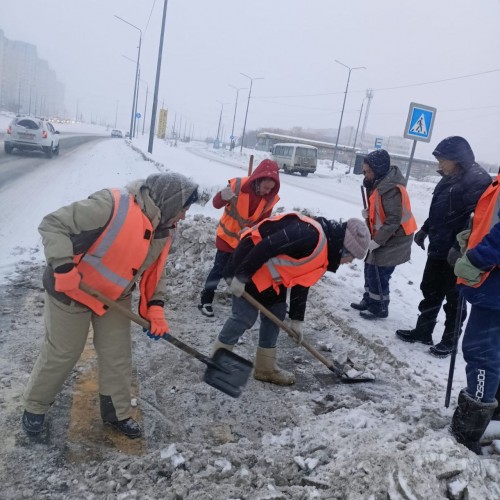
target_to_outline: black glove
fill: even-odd
[[[427,233],[421,229],[415,233],[414,238],[414,242],[424,250],[425,250],[425,245],[424,243],[427,236]]]
[[[454,267],[456,262],[462,255],[461,251],[455,247],[454,246],[450,248],[450,249],[447,256],[447,261],[450,266]]]

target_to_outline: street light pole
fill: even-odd
[[[147,103],[149,90],[149,85],[146,81],[141,79],[146,85],[146,92],[144,109],[143,122],[142,135],[144,135],[145,122],[146,118]]]
[[[250,80],[250,85],[247,104],[243,130],[240,149],[240,155],[242,152],[243,144],[246,130],[246,126],[249,107],[253,83],[254,80],[263,79],[265,78],[261,77],[255,77],[253,78],[243,73],[239,73],[244,76]]]
[[[228,104],[217,100],[217,102],[221,104],[221,108],[219,117],[217,133],[217,140],[216,138],[218,145],[220,142],[220,138],[221,122],[224,105],[224,104]]]
[[[153,100],[152,112],[148,148],[148,152],[151,154],[153,151],[153,143],[154,137],[156,116],[159,87],[161,69],[161,65],[163,45],[166,17],[167,8],[168,0],[164,0],[164,4],[162,20],[161,32],[159,45],[157,67]]]
[[[138,50],[137,60],[136,67],[136,72],[134,86],[134,91],[132,103],[132,110],[130,126],[129,134],[130,140],[132,138],[135,116],[136,99],[138,82],[139,74],[139,69],[140,57],[142,38],[142,30],[136,26],[116,15],[113,16],[118,19],[136,29],[140,32]]]
[[[366,67],[350,67],[337,60],[334,61],[348,69],[348,77],[344,97],[343,104],[341,112],[340,121],[336,141],[332,163],[331,170],[333,170],[337,154],[337,150],[339,138],[343,117],[346,100],[349,84],[350,79],[351,71],[359,69],[366,69]]]
[[[231,135],[231,141],[230,150],[232,151],[234,148],[234,131],[235,121],[237,109],[239,90],[244,90],[247,88],[238,88],[230,84],[227,84],[231,87],[236,90],[236,97],[234,111],[234,112]]]
[[[355,135],[353,147],[353,156],[351,159],[349,167],[346,173],[346,174],[350,173],[351,167],[352,167],[353,159],[356,158],[356,145],[358,134],[361,118],[366,97],[364,98],[363,98],[361,107],[358,119],[358,121]]]
[[[117,118],[118,110],[119,100],[117,100],[116,103],[115,118],[114,127],[116,130],[117,124]]]

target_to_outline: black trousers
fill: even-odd
[[[231,253],[221,251],[217,249],[213,266],[206,280],[205,286],[201,294],[201,304],[212,304],[217,287],[223,275],[224,268],[232,255]]]
[[[439,260],[428,257],[425,267],[420,288],[424,297],[419,306],[420,316],[418,319],[417,328],[427,328],[432,332],[436,323],[437,317],[444,300],[447,299],[443,307],[446,316],[445,325],[442,341],[452,341],[456,326],[457,312],[459,301],[459,295],[456,283],[456,277],[452,266],[450,266],[446,260]],[[466,317],[467,313],[464,300],[464,307],[461,316],[460,329]]]

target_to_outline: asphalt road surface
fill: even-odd
[[[0,190],[15,180],[25,175],[29,175],[33,171],[39,168],[43,168],[47,162],[64,162],[64,158],[80,147],[84,144],[92,141],[108,139],[107,136],[89,135],[73,135],[66,137],[61,134],[60,141],[60,154],[49,159],[41,152],[27,152],[29,151],[21,152],[16,149],[12,154],[8,154],[4,153],[3,140],[0,144]]]

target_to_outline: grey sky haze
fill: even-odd
[[[169,128],[175,115],[194,127],[196,136],[216,135],[221,104],[217,101],[226,102],[222,121],[228,136],[232,123],[236,91],[229,86],[248,87],[248,81],[240,73],[265,79],[254,81],[247,128],[270,127],[338,128],[348,71],[336,59],[351,67],[366,66],[366,70],[352,71],[342,126],[356,126],[366,88],[375,89],[366,132],[382,135],[402,135],[411,101],[438,108],[431,144],[417,144],[416,156],[428,156],[438,141],[449,135],[462,135],[470,142],[479,161],[499,163],[498,130],[500,123],[500,29],[500,0],[421,0],[417,2],[398,0],[211,0],[169,0],[159,99],[169,110]],[[163,0],[89,0],[82,2],[63,0],[22,0],[17,2],[2,2],[0,9],[0,27],[8,38],[36,44],[40,57],[47,60],[65,86],[68,116],[75,116],[77,103],[87,119],[98,114],[113,124],[118,100],[118,126],[128,130],[132,101],[135,65],[124,57],[136,59],[138,31],[115,18],[119,16],[142,29],[144,33],[141,57],[141,78],[149,84],[149,101],[146,122],[148,126],[154,85]],[[235,130],[238,135],[242,130],[248,91],[242,90],[240,94]],[[145,87],[143,83],[138,110],[143,113]]]

